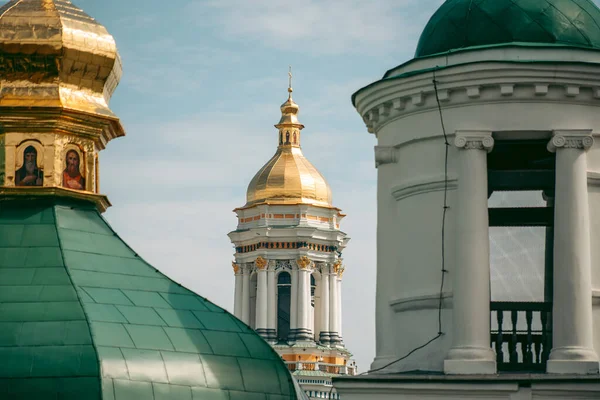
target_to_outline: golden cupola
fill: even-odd
[[[292,89],[290,80],[289,95],[287,100],[281,107],[282,118],[275,126],[278,130],[278,146],[275,155],[259,170],[250,183],[247,192],[247,202],[244,208],[262,204],[276,205],[305,204],[326,207],[332,207],[331,190],[325,179],[321,174],[303,155],[300,144],[301,136],[301,130],[305,127],[298,120],[299,107],[292,98]]]
[[[109,108],[109,101],[121,78],[122,66],[114,39],[103,26],[67,0],[13,0],[0,7],[0,191],[3,197],[22,196],[61,196],[94,201],[102,211],[110,205],[105,196],[99,195],[98,168],[98,154],[111,139],[126,135],[119,120]]]

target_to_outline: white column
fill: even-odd
[[[329,322],[330,330],[330,340],[332,344],[339,343],[338,328],[337,323],[338,325],[338,294],[337,296],[338,287],[336,282],[337,278],[336,268],[334,265],[334,269],[331,273],[329,278],[330,290],[329,296],[330,298],[330,307],[329,314],[330,318]]]
[[[295,340],[296,333],[298,324],[297,325],[298,315],[298,271],[296,267],[292,265],[291,278],[291,290],[290,297],[291,295],[290,312],[290,340]],[[294,262],[291,263],[294,264]]]
[[[337,304],[337,326],[338,336],[341,342],[343,342],[342,325],[342,291],[341,280],[343,273],[343,269],[342,269],[336,278],[337,286],[338,286],[337,297],[338,295]]]
[[[455,210],[455,227],[456,263],[451,271],[453,286],[453,308],[452,312],[453,334],[453,344],[444,362],[444,372],[448,374],[496,374],[495,354],[490,346],[490,271],[487,163],[487,152],[493,148],[494,141],[490,132],[470,132],[457,132],[455,141],[459,182]]]
[[[267,272],[266,268],[267,264],[266,260],[262,259],[256,261],[257,275],[256,313],[255,329],[260,336],[266,337],[267,329],[267,314],[268,310],[267,293]]]
[[[591,299],[591,258],[588,193],[587,182],[587,161],[586,150],[593,146],[594,141],[590,131],[556,131],[547,149],[556,153],[556,161],[554,239],[553,346],[547,366],[548,373],[571,374],[599,374],[598,357],[593,348],[592,304]]]
[[[242,306],[243,286],[241,270],[240,266],[234,263],[233,262],[233,266],[235,275],[235,284],[234,307],[234,314],[237,318],[242,319]]]
[[[329,282],[330,277],[329,272],[329,264],[323,268],[321,275],[321,313],[320,315],[321,319],[319,340],[324,343],[329,343],[330,328],[329,317],[330,319],[329,312],[330,309]]]
[[[242,267],[242,318],[241,318],[243,322],[249,325],[250,323],[250,270],[246,267]]]
[[[311,261],[304,257],[297,261],[298,267],[298,313],[297,340],[312,340],[312,335],[310,329],[310,325],[309,321],[310,317],[310,290],[311,292],[310,283],[310,275],[312,270]]]
[[[275,273],[275,265],[270,265],[267,274],[267,330],[268,328],[267,336],[270,341],[276,341],[277,317],[277,299],[276,295],[277,287],[277,283]]]

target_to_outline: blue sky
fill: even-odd
[[[110,106],[121,119],[128,136],[111,142],[101,154],[101,191],[108,195],[114,206],[104,215],[122,237],[148,261],[177,281],[231,311],[233,303],[233,249],[226,234],[237,226],[233,208],[244,205],[246,188],[253,175],[274,153],[278,139],[273,125],[280,119],[279,106],[286,98],[288,64],[294,69],[294,98],[300,106],[300,120],[305,126],[302,150],[332,185],[334,204],[349,215],[341,226],[352,238],[344,256],[346,267],[343,288],[343,333],[347,347],[354,353],[360,369],[366,371],[375,353],[375,294],[376,172],[373,159],[375,141],[350,103],[351,93],[381,77],[385,71],[411,58],[423,26],[443,0],[306,0],[291,2],[276,0],[72,0],[106,27],[116,40],[124,65],[124,75]]]
[[[76,4],[107,27],[116,40],[124,65],[124,75],[110,106],[122,120],[128,136],[111,142],[101,156],[101,191],[108,195],[114,205],[105,215],[112,225],[142,256],[166,274],[213,301],[231,310],[233,303],[232,247],[226,234],[237,226],[233,209],[244,204],[246,188],[253,175],[273,155],[278,140],[273,126],[280,117],[279,106],[286,98],[288,64],[294,66],[294,97],[301,107],[300,119],[306,126],[303,137],[303,151],[332,185],[334,203],[349,215],[341,227],[353,238],[344,254],[346,266],[343,288],[343,333],[347,347],[353,352],[361,370],[365,372],[374,356],[376,189],[376,172],[373,159],[374,136],[370,135],[350,102],[351,93],[381,77],[386,70],[411,58],[422,27],[442,0],[384,0],[373,2],[346,0],[283,2],[275,0],[174,0],[169,2],[153,0],[74,0]]]

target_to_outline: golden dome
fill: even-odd
[[[13,0],[0,7],[0,77],[1,83],[0,106],[19,107],[61,107],[104,116],[115,117],[107,105],[120,79],[122,71],[121,62],[114,39],[103,26],[67,0]]]
[[[279,145],[275,154],[258,172],[251,181],[247,191],[247,200],[246,207],[262,204],[278,205],[283,204],[306,204],[327,207],[331,207],[331,189],[323,176],[304,156],[301,150],[300,143],[301,130],[305,127],[298,120],[297,116],[299,109],[298,105],[294,102],[291,95],[292,89],[290,84],[288,100],[281,107],[282,117],[277,125]]]

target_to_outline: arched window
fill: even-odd
[[[290,330],[290,318],[291,296],[291,275],[287,272],[282,272],[278,275],[277,288],[277,336],[278,342],[287,342]]]

